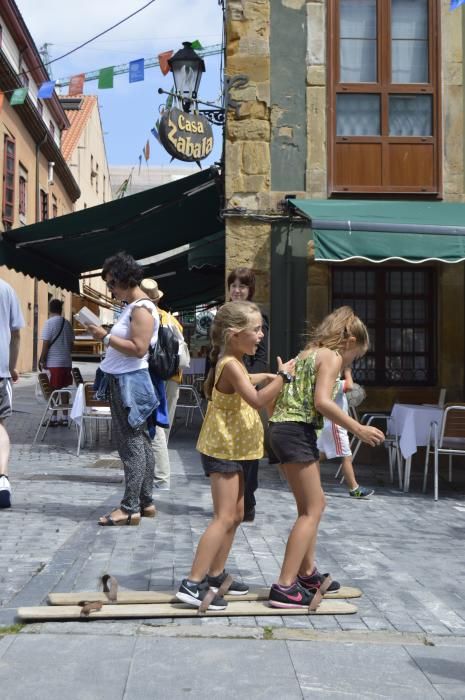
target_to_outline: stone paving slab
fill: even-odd
[[[330,698],[334,700],[345,699],[349,695],[360,698],[395,698],[399,700],[433,700],[441,697],[430,681],[419,670],[404,647],[380,647],[375,645],[326,643],[322,646],[315,643],[288,642],[288,648],[304,698]]]
[[[67,634],[62,626],[49,622],[48,633],[39,634],[31,625],[29,632],[0,638],[0,668],[2,675],[2,697],[14,700],[30,696],[43,700],[67,696],[77,700],[112,699],[128,700],[133,697],[200,697],[206,694],[226,698],[249,697],[253,699],[312,698],[379,698],[406,699],[463,698],[465,694],[463,647],[440,646],[426,647],[420,644],[388,644],[351,641],[339,642],[324,640],[296,641],[253,639],[253,628],[233,639],[222,637],[225,627],[218,626],[218,638],[207,636],[216,633],[202,629],[203,634],[192,637],[192,626],[186,628],[187,636],[176,636],[172,626],[166,629],[169,635],[157,636],[160,632],[145,624],[138,634],[134,624],[106,623],[98,622],[94,625],[67,623]],[[99,626],[105,628],[104,634],[91,632]]]
[[[122,492],[122,470],[104,466],[118,457],[103,434],[97,446],[86,446],[78,458],[75,453],[76,437],[72,429],[49,430],[43,444],[30,446],[42,407],[33,398],[33,378],[16,392],[16,412],[8,424],[12,439],[11,476],[14,508],[0,512],[0,626],[13,624],[17,605],[41,605],[49,591],[94,590],[102,573],[114,573],[124,588],[173,590],[189,569],[196,545],[212,512],[210,492],[194,447],[198,423],[187,430],[180,424],[170,444],[172,475],[170,492],[154,492],[159,515],[153,520],[144,519],[138,528],[98,528],[97,517],[118,503]],[[320,530],[318,558],[320,568],[347,585],[360,587],[365,594],[357,603],[360,613],[352,618],[315,617],[240,618],[148,621],[136,628],[138,634],[168,630],[175,635],[193,628],[220,636],[225,623],[239,636],[254,629],[257,635],[312,631],[323,634],[367,635],[407,633],[434,640],[435,648],[424,647],[433,659],[447,659],[453,675],[456,658],[437,656],[439,648],[459,647],[465,639],[465,560],[461,556],[465,518],[465,482],[450,486],[442,480],[439,503],[421,493],[421,473],[414,469],[410,494],[404,494],[388,483],[387,469],[357,465],[361,482],[377,489],[375,496],[366,502],[354,502],[334,479],[335,464],[322,465],[322,478],[328,502]],[[285,548],[288,531],[294,517],[294,502],[278,469],[262,461],[256,520],[239,528],[228,566],[234,575],[256,586],[268,586],[276,579]],[[70,635],[104,636],[107,625],[78,624]],[[439,685],[442,697],[455,697],[456,685],[439,676],[427,681]],[[350,666],[356,664],[344,646],[340,647]],[[0,640],[0,654],[5,654],[6,643],[5,638]],[[371,672],[378,660],[368,655]],[[130,630],[133,621],[126,621],[121,629]],[[419,677],[429,678],[427,665]],[[47,627],[39,627],[37,634],[46,634]],[[377,696],[374,688],[365,697]],[[411,688],[408,673],[405,688]]]

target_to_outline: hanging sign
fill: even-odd
[[[199,161],[207,157],[213,151],[213,134],[211,126],[208,121],[203,115],[186,113],[177,108],[164,111],[160,119],[159,132],[159,137],[162,144],[167,151],[173,158],[189,162]]]

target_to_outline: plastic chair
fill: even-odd
[[[72,408],[72,404],[71,400],[72,392],[67,389],[53,389],[51,385],[47,374],[43,372],[38,374],[38,382],[43,396],[46,402],[46,406],[40,419],[39,424],[32,443],[35,444],[42,428],[44,428],[40,441],[43,441],[50,424],[53,414],[58,410],[68,410]],[[64,403],[63,399],[66,395],[69,401]]]
[[[438,501],[438,480],[439,458],[440,453],[449,455],[449,481],[452,481],[452,462],[453,456],[465,456],[465,404],[448,404],[445,409],[440,430],[437,422],[431,423],[426,449],[424,473],[423,486],[423,492],[426,491],[430,454],[434,452],[434,500]]]

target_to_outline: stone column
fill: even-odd
[[[248,82],[244,87],[231,89],[229,95],[237,104],[237,110],[229,109],[227,118],[225,158],[225,207],[230,210],[242,208],[244,216],[226,217],[226,272],[237,266],[253,267],[257,278],[256,301],[267,306],[269,302],[270,225],[247,217],[247,214],[257,213],[268,208],[271,179],[270,146],[270,56],[269,47],[270,25],[270,0],[230,0],[227,4],[227,50],[226,73],[229,79],[239,75],[247,75]]]

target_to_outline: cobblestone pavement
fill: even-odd
[[[348,677],[367,674],[374,663],[386,693],[377,694],[375,687],[362,697],[465,697],[465,611],[463,539],[465,523],[464,480],[454,485],[441,481],[439,502],[435,504],[430,491],[422,495],[420,467],[413,474],[411,492],[405,495],[388,483],[388,467],[358,467],[361,483],[376,488],[376,495],[367,501],[354,501],[334,479],[334,463],[321,468],[328,504],[320,529],[318,566],[346,585],[361,587],[364,596],[357,602],[358,614],[353,616],[162,619],[139,621],[76,623],[44,623],[27,626],[18,638],[0,636],[0,667],[14,641],[27,659],[28,650],[27,633],[47,634],[51,645],[59,647],[61,634],[69,634],[76,642],[87,636],[116,635],[123,655],[135,654],[135,647],[126,647],[125,636],[138,637],[138,654],[149,654],[147,636],[171,644],[167,637],[202,636],[207,650],[210,636],[247,638],[275,639],[277,645],[285,644],[297,680],[296,694],[275,692],[273,697],[346,697],[342,686],[332,693],[319,677],[306,678],[302,647],[295,640],[323,639],[336,654],[344,647]],[[118,503],[122,490],[122,470],[104,429],[98,443],[77,456],[75,429],[50,428],[43,443],[30,446],[43,409],[34,397],[34,377],[23,377],[15,392],[15,412],[8,425],[12,442],[10,469],[14,508],[0,512],[0,626],[13,624],[17,607],[43,604],[49,591],[96,590],[100,575],[109,572],[116,576],[123,588],[173,590],[189,569],[196,543],[211,513],[210,491],[194,448],[198,425],[186,428],[180,415],[170,444],[171,492],[156,492],[157,519],[144,519],[137,528],[98,528],[96,519]],[[261,463],[256,520],[239,528],[228,566],[230,571],[251,585],[268,586],[276,579],[294,512],[293,500],[277,468]],[[401,692],[388,678],[375,648],[384,649],[393,668],[407,664]],[[353,643],[365,653],[366,668],[360,668]],[[442,664],[439,669],[429,645],[442,650]],[[328,660],[318,651],[318,669],[331,668]],[[416,691],[408,678],[411,667],[415,667]],[[95,369],[89,364],[80,367],[89,376]],[[262,646],[254,648],[260,659]]]

